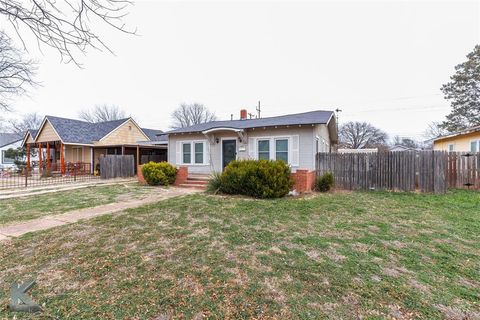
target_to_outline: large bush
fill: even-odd
[[[150,185],[163,185],[167,186],[174,183],[176,178],[177,169],[170,164],[166,162],[150,162],[142,166],[142,174],[146,182]]]
[[[332,173],[330,172],[328,172],[317,178],[316,183],[316,190],[320,191],[321,192],[326,192],[330,190],[333,187],[334,183],[334,177]]]
[[[291,177],[291,171],[289,167],[285,162],[281,161],[253,160],[242,160],[240,161],[232,161],[224,170],[220,178],[219,191],[229,194],[240,194],[260,198],[276,198],[285,196],[290,190],[293,185],[293,181]]]

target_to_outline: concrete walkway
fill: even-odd
[[[191,194],[200,192],[199,190],[193,189],[171,187],[167,189],[161,189],[157,195],[137,200],[108,204],[95,207],[72,211],[66,213],[44,217],[32,220],[6,225],[0,226],[0,241],[6,240],[13,238],[18,237],[27,233],[48,229],[77,222],[77,221],[107,214],[110,214],[122,211],[126,209],[139,207],[146,204],[158,202],[169,198]]]

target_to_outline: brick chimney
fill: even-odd
[[[248,115],[247,112],[247,110],[245,109],[241,109],[240,112],[240,120],[246,120]]]

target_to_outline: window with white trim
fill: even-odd
[[[7,150],[2,150],[2,163],[5,164],[12,164],[14,163],[14,159],[12,158],[10,158],[6,156]]]
[[[289,160],[288,162],[289,157],[288,156],[288,139],[275,139],[275,159],[277,160],[281,160],[288,164]]]
[[[265,160],[270,160],[270,140],[258,140],[258,159],[260,160],[264,159]]]
[[[449,144],[448,147],[448,152],[453,152],[454,150],[454,144]]]
[[[474,153],[480,152],[480,140],[473,140],[472,142],[471,140],[470,146],[470,150],[473,154]]]
[[[195,159],[195,163],[198,164],[203,164],[204,162],[204,146],[203,142],[196,142],[195,144],[194,142]]]
[[[182,146],[182,163],[186,164],[190,164],[191,162],[191,143],[183,143]]]

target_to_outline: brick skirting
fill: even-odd
[[[174,183],[174,185],[178,186],[179,185],[185,183],[188,177],[188,167],[183,166],[178,168],[177,167],[177,172],[176,179]],[[142,166],[144,165],[139,165],[137,168],[137,174],[138,182],[141,184],[146,184],[146,182],[143,176],[142,171]]]
[[[292,173],[292,179],[293,177],[295,183],[293,188],[298,192],[300,193],[307,192],[311,192],[314,188],[315,180],[316,176],[316,172],[302,169],[297,169],[295,173]]]

